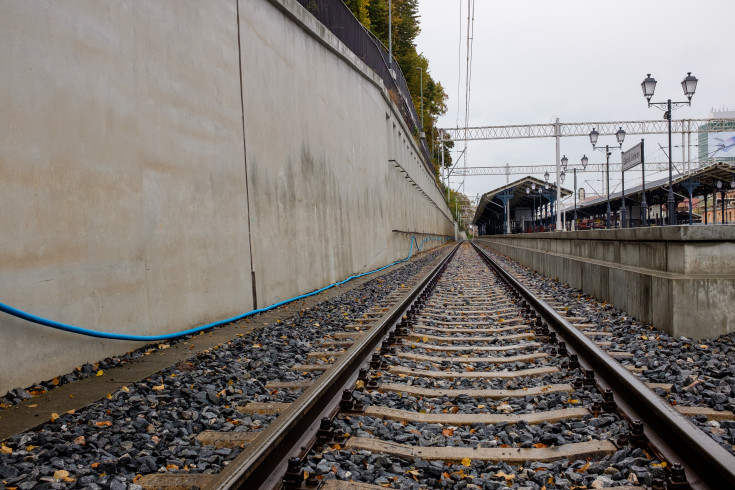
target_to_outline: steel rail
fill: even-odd
[[[735,488],[735,457],[728,452],[673,408],[562,316],[546,303],[538,298],[513,276],[502,268],[483,250],[471,242],[474,247],[492,268],[522,295],[551,328],[567,342],[569,352],[576,353],[581,363],[594,370],[598,377],[600,387],[612,389],[618,406],[628,418],[641,420],[644,425],[644,431],[652,448],[659,453],[670,463],[681,463],[685,470],[689,484],[695,489],[702,488],[712,489]]]
[[[402,300],[380,318],[380,323],[372,327],[358,340],[308,388],[260,434],[221,472],[206,486],[204,490],[247,489],[269,488],[279,483],[287,467],[288,457],[296,454],[312,441],[322,417],[330,416],[338,404],[343,390],[354,387],[359,368],[368,358],[383,338],[395,325],[430,281],[451,259],[459,247],[459,242]]]

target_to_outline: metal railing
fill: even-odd
[[[397,62],[389,63],[390,56],[383,44],[357,20],[350,10],[342,1],[332,0],[296,0],[361,60],[379,76],[388,90],[398,96],[394,101],[398,107],[405,122],[411,131],[417,135],[423,131],[404,76]],[[428,171],[432,168],[428,145],[425,139],[419,139],[422,152]],[[395,79],[391,74],[389,66],[393,68],[395,75]]]

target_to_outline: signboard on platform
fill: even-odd
[[[630,149],[622,153],[622,165],[623,171],[628,170],[642,163],[642,143],[639,143]]]
[[[708,146],[709,158],[712,158],[716,160],[719,158],[731,158],[735,157],[735,132],[708,132]]]

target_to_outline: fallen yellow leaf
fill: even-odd
[[[472,461],[470,458],[466,457],[460,462],[466,467],[470,467],[472,463]]]
[[[59,420],[59,415],[56,413],[52,413],[50,418],[52,422],[55,422],[58,418]]]
[[[103,370],[98,370],[98,372],[96,374],[97,377],[103,376],[104,374]]]
[[[516,475],[514,474],[510,474],[510,475],[501,470],[497,473],[492,476],[497,477],[502,477],[506,479],[506,481],[514,479]]]
[[[58,481],[69,476],[69,472],[65,470],[58,470],[54,472],[53,476],[54,480]]]
[[[160,391],[164,389],[165,388],[164,384],[160,384],[162,385],[154,386],[153,385],[152,390]]]

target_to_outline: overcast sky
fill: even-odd
[[[685,100],[680,83],[689,71],[700,80],[691,106],[675,110],[674,119],[707,118],[712,108],[735,110],[735,64],[732,54],[735,43],[732,28],[735,17],[735,0],[621,0],[610,2],[587,0],[475,0],[469,126],[551,123],[558,117],[561,122],[596,122],[662,119],[662,111],[647,107],[640,85],[648,72],[658,81],[653,101]],[[421,31],[416,47],[429,59],[432,78],[441,82],[449,96],[447,114],[439,120],[439,127],[464,126],[467,0],[420,0]],[[466,166],[555,164],[555,143],[553,138],[473,142],[468,143]],[[561,152],[575,165],[585,153],[592,163],[604,163],[604,152],[593,151],[588,138],[561,138]],[[473,197],[505,184],[506,176],[466,177],[464,193]],[[667,161],[658,144],[667,145],[666,137],[647,136],[646,141],[646,161]],[[587,194],[600,190],[601,175],[588,173],[578,179],[580,187],[586,179]],[[640,184],[640,172],[626,171],[626,186]],[[681,135],[673,134],[674,161],[680,160]],[[626,139],[623,150],[639,142],[641,137],[633,134]],[[615,144],[615,136],[601,136],[598,144]],[[611,175],[611,190],[619,187],[619,174]],[[454,178],[450,186],[457,189],[462,180]],[[614,152],[610,160],[620,162],[620,152]],[[667,174],[647,175],[647,181]],[[566,179],[564,187],[571,188],[573,183]],[[691,148],[693,161],[698,148]],[[510,175],[511,182],[523,176]]]

